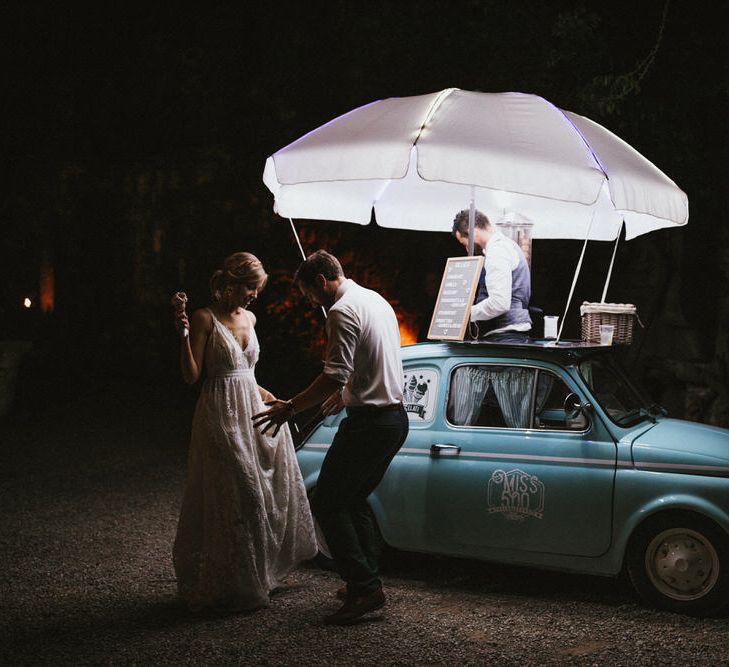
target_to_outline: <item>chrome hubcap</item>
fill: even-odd
[[[710,541],[702,534],[686,528],[674,528],[662,532],[653,539],[648,546],[645,556],[646,570],[651,581],[658,591],[674,600],[693,600],[704,596],[712,589],[718,578],[720,565],[717,553]]]

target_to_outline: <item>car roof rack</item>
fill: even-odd
[[[490,340],[486,339],[467,340],[461,341],[441,341],[458,344],[477,346],[510,347],[524,347],[544,349],[557,349],[561,350],[578,349],[595,349],[607,347],[598,343],[580,340],[561,340],[558,342],[553,339],[545,339],[531,338],[521,341],[508,341]]]

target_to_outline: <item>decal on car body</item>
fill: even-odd
[[[529,474],[519,469],[513,469],[507,472],[498,468],[493,473],[488,483],[487,496],[488,513],[501,513],[507,520],[518,521],[523,521],[528,517],[542,519],[544,511],[545,489],[544,485],[537,476]]]
[[[432,410],[435,400],[435,393],[437,374],[434,370],[414,369],[405,372],[403,390],[404,406],[410,421],[426,421],[431,418]]]

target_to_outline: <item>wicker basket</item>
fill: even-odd
[[[600,343],[600,333],[599,328],[601,324],[613,325],[614,329],[613,336],[613,344],[629,345],[632,341],[634,320],[638,318],[636,307],[632,304],[600,303],[583,302],[580,308],[582,340],[594,343]]]

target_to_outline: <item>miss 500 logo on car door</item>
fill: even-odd
[[[501,513],[506,519],[514,521],[522,521],[529,517],[542,519],[544,510],[545,489],[544,485],[537,476],[529,474],[519,469],[514,469],[507,472],[503,470],[497,469],[493,473],[488,483],[487,496],[488,513]]]

